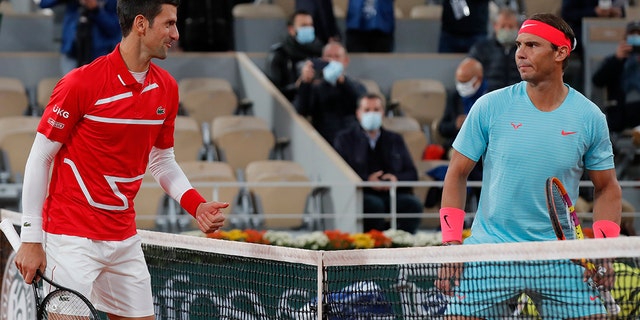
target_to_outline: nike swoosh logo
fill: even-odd
[[[462,295],[456,294],[456,296],[458,299],[459,300],[464,300],[466,297],[466,295]]]
[[[592,301],[594,301],[598,298],[594,296],[590,296],[589,299]]]
[[[572,131],[568,131],[562,130],[561,133],[564,136],[575,134],[578,132]]]
[[[607,238],[605,233],[601,230],[600,231],[601,233],[603,238]]]
[[[527,24],[523,24],[521,27],[521,29],[523,29],[527,27],[534,26],[538,25],[537,24],[533,24],[529,23]]]
[[[449,223],[448,222],[448,215],[444,215],[443,219],[445,222],[448,228],[451,229],[451,227]]]

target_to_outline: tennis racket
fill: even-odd
[[[546,182],[546,188],[545,186],[547,204],[550,220],[558,240],[584,239],[584,235],[574,206],[565,188],[559,179],[555,177],[549,177]],[[610,291],[598,288],[608,313],[611,315],[615,315],[619,313],[620,309],[611,295]],[[586,268],[593,271],[597,271],[602,277],[606,271],[601,267],[597,268],[592,262],[585,259],[572,259],[573,262]],[[595,283],[591,282],[592,287],[596,287]]]
[[[33,281],[32,285],[35,297],[38,320],[52,319],[61,320],[97,320],[101,319],[97,311],[88,299],[77,291],[62,286],[52,281],[46,277],[38,270],[36,275],[53,288],[42,300],[40,291],[43,290],[37,281]],[[9,220],[3,220],[0,224],[1,229],[15,251],[19,250],[20,244],[20,239],[18,234],[12,224]]]

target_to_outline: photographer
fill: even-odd
[[[347,76],[344,71],[348,65],[349,61],[346,50],[339,42],[330,42],[323,47],[322,58],[306,61],[302,68],[301,75],[298,81],[298,94],[293,102],[298,113],[306,117],[310,117],[313,127],[332,145],[336,133],[344,129],[359,126],[355,115],[358,97],[366,92],[365,87],[359,82]]]
[[[116,8],[117,0],[43,0],[39,3],[41,8],[51,8],[60,4],[66,4],[65,12],[63,20],[61,48],[61,65],[62,75],[75,68],[90,62],[97,57],[110,53],[122,38]]]
[[[607,105],[605,111],[609,128],[613,132],[619,132],[640,125],[640,21],[633,21],[628,23],[625,34],[625,39],[619,42],[615,53],[605,58],[600,65],[594,74],[592,80],[594,85],[598,87],[606,87]]]

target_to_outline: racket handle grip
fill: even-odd
[[[19,248],[21,244],[21,241],[19,236],[10,220],[5,219],[0,222],[0,228],[5,235],[7,239],[10,243],[14,251],[18,251]]]
[[[600,293],[606,309],[609,316],[610,315],[618,315],[621,309],[612,296],[610,291],[606,290],[601,290]]]

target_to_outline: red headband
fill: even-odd
[[[563,32],[556,28],[543,22],[536,20],[525,20],[519,30],[518,34],[525,33],[533,34],[542,38],[546,40],[559,47],[562,46],[567,46],[570,54],[572,47],[571,42]]]

